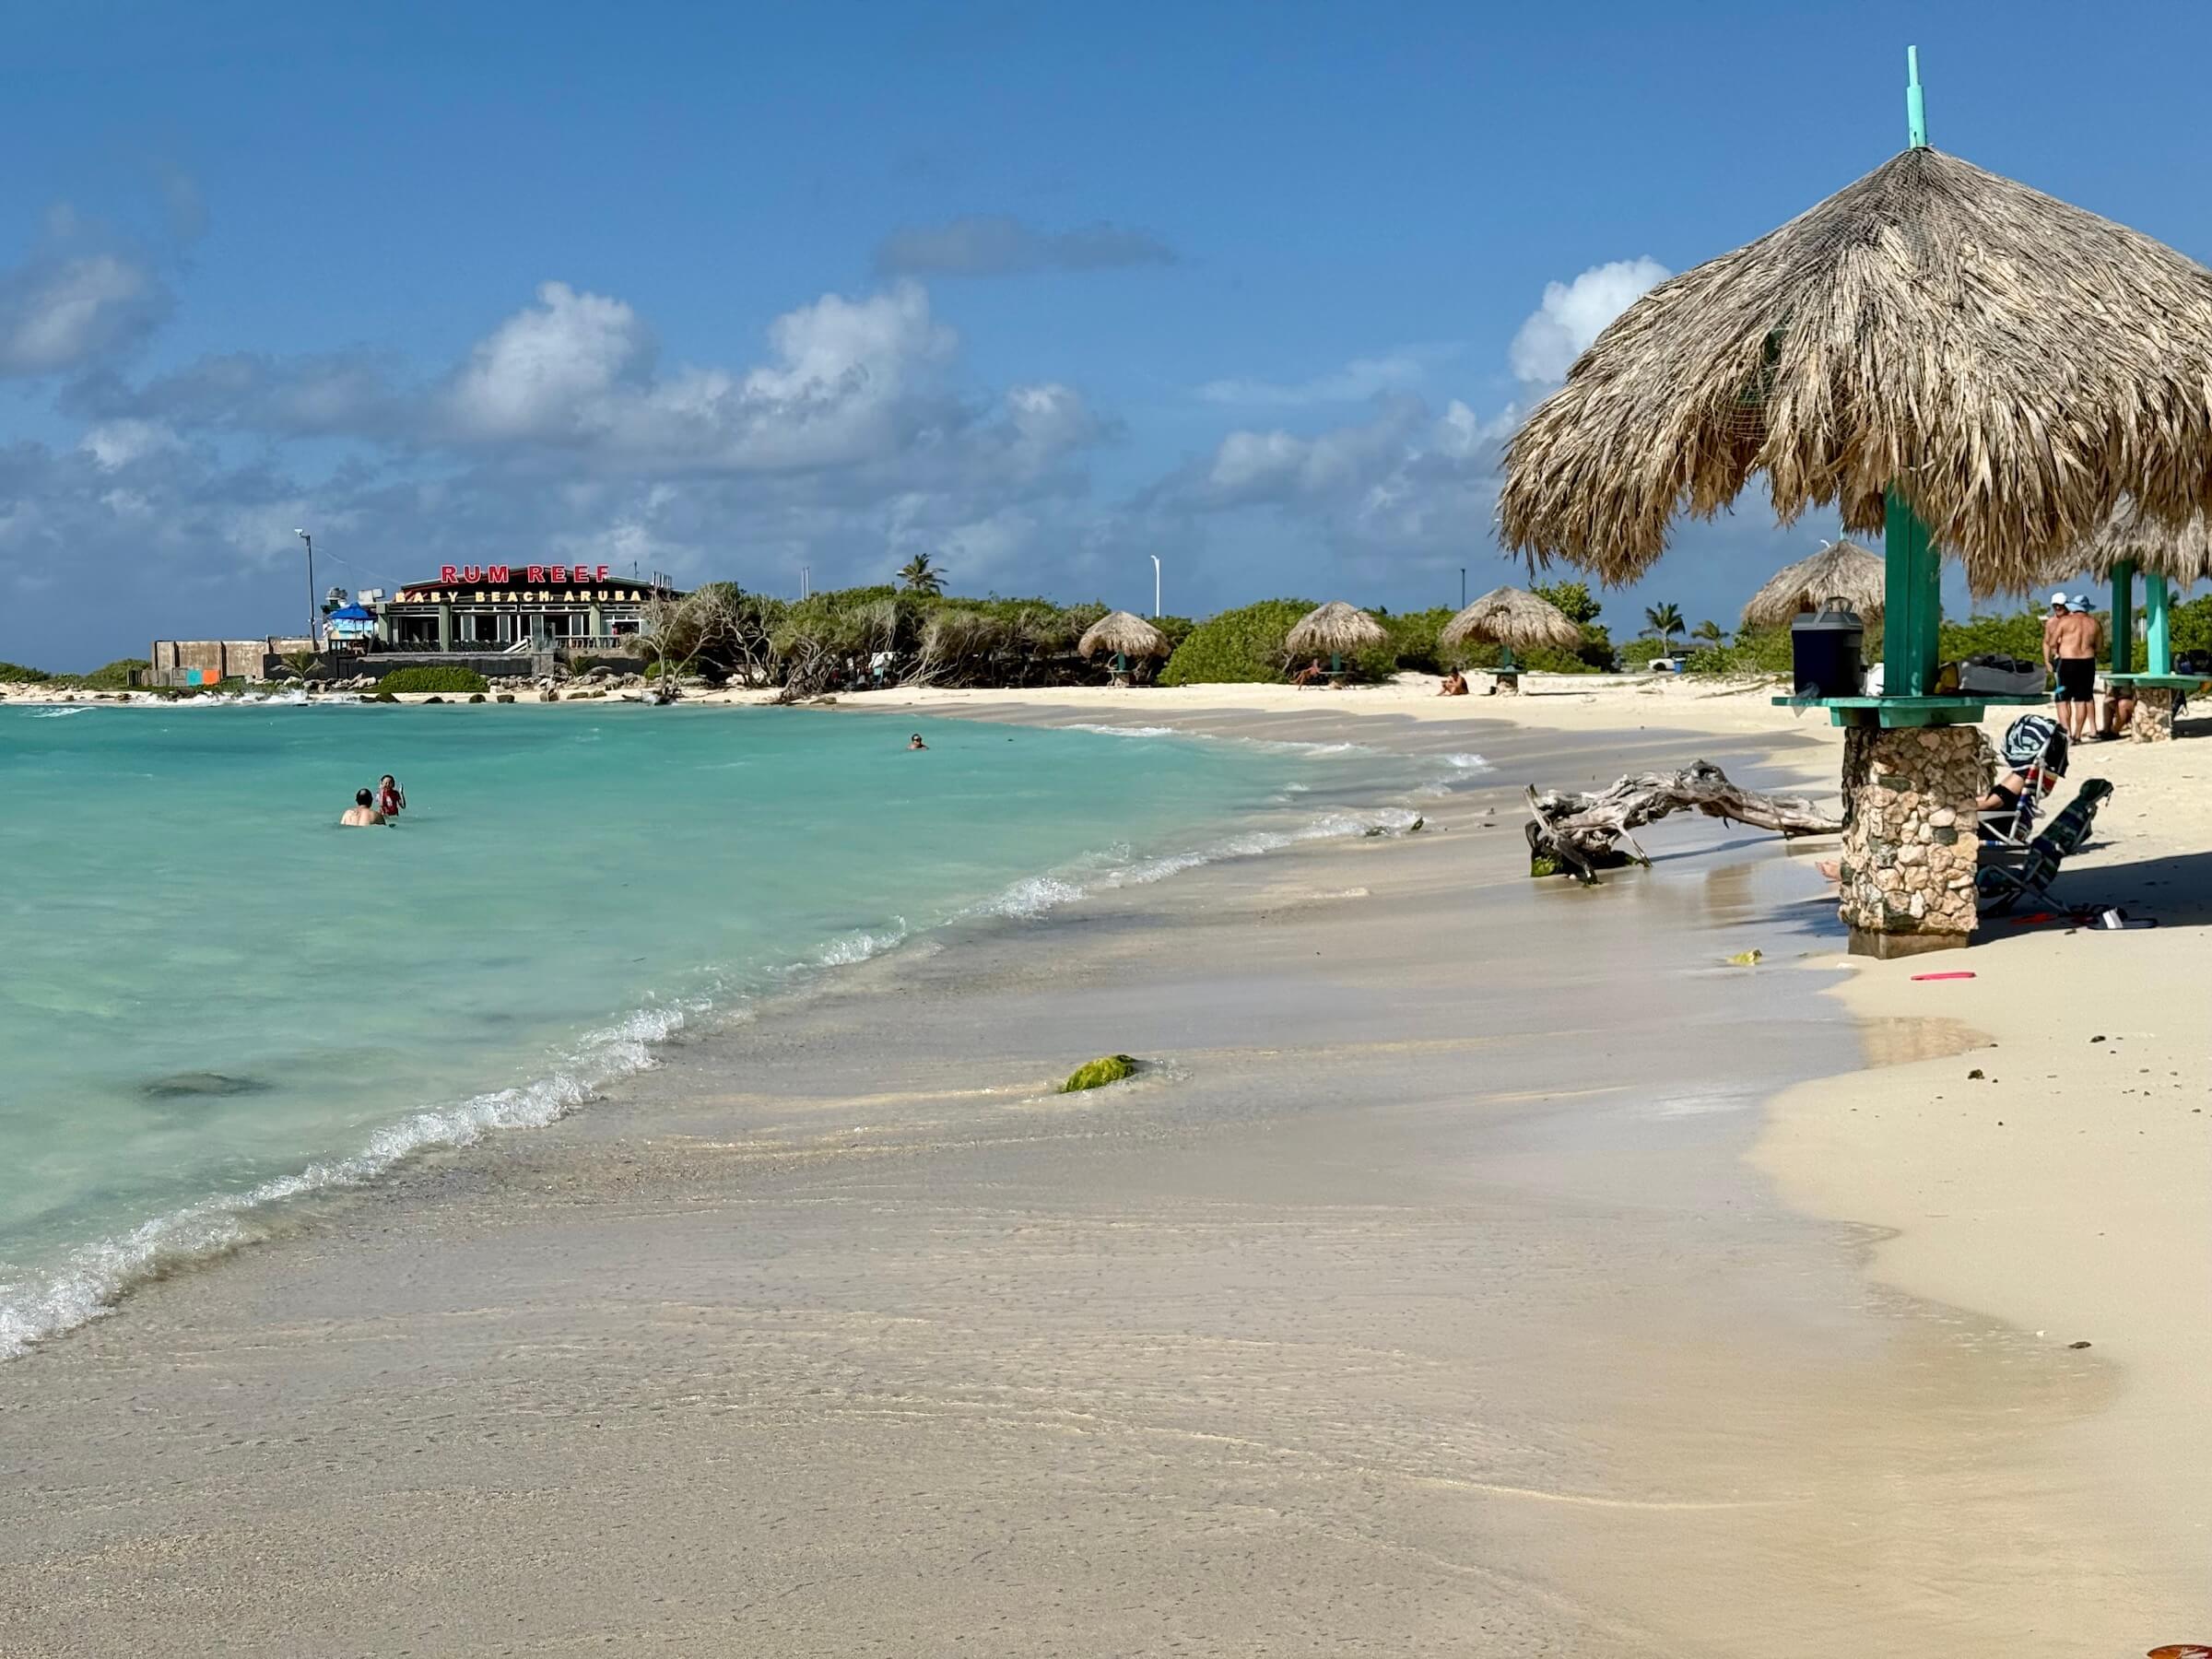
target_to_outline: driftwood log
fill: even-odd
[[[1631,864],[1648,866],[1650,860],[1634,840],[1631,830],[1677,811],[1691,810],[1724,820],[1775,830],[1786,838],[1839,833],[1842,826],[1806,799],[1765,794],[1733,784],[1719,768],[1700,759],[1674,773],[1646,772],[1624,776],[1602,794],[1525,789],[1532,821],[1526,828],[1533,877],[1565,873],[1586,884],[1596,882],[1596,870]]]

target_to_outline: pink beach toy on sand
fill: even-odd
[[[1914,982],[1969,980],[1975,979],[1976,973],[1971,971],[1950,971],[1915,974],[1911,977]]]

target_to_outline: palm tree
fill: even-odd
[[[1678,606],[1671,602],[1646,608],[1647,625],[1671,653],[1672,634],[1684,629],[1684,620]]]
[[[1725,635],[1718,623],[1709,618],[1700,622],[1692,632],[1691,637],[1701,644],[1712,647],[1718,647],[1724,643]]]
[[[943,573],[935,566],[930,554],[924,552],[914,556],[896,572],[906,591],[935,596],[942,594],[945,581]]]

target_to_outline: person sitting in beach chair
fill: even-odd
[[[2006,768],[1978,802],[1978,832],[1984,842],[2025,848],[2030,842],[2041,803],[2065,773],[2070,751],[2066,735],[2055,719],[2042,714],[2027,714],[2012,723],[1999,747]]]
[[[1300,688],[1308,688],[1327,682],[1329,672],[1319,659],[1315,657],[1306,667],[1292,675],[1290,684]]]
[[[1441,681],[1438,695],[1448,697],[1469,695],[1469,688],[1463,672],[1455,667],[1449,670]]]
[[[1977,909],[1983,915],[2003,914],[2025,896],[2045,899],[2064,860],[2087,845],[2098,808],[2112,792],[2112,785],[2104,779],[2087,779],[2077,794],[2025,848],[1986,842],[1981,847],[1976,874]]]

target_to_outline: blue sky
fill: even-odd
[[[2202,7],[1941,6],[162,6],[88,2],[10,18],[11,88],[0,122],[0,658],[83,666],[168,637],[296,629],[306,606],[296,524],[316,531],[319,577],[350,587],[425,575],[441,562],[586,558],[782,592],[877,579],[916,550],[940,557],[956,588],[1147,605],[1158,552],[1171,609],[1194,613],[1285,592],[1406,608],[1516,579],[1490,533],[1499,441],[1599,325],[1652,279],[1739,246],[1902,147],[1902,48],[1920,44],[1936,146],[2146,230],[2200,259],[2212,253],[2199,119],[2212,21]],[[1606,602],[1617,633],[1653,599],[1728,621],[1752,585],[1835,526],[1784,527],[1752,496],[1729,521],[1685,526],[1653,577]]]

